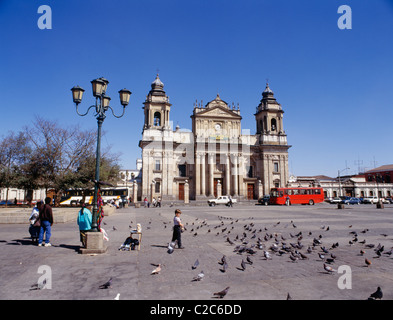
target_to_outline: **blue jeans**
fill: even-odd
[[[46,233],[45,239],[45,243],[49,243],[51,235],[51,225],[49,221],[41,221],[41,225],[38,242],[40,245],[43,241],[44,233]]]

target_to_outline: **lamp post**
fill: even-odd
[[[340,173],[351,168],[347,167],[341,170],[338,170],[338,174],[339,186],[339,191],[341,197],[342,195],[342,191],[341,182]]]
[[[97,122],[98,126],[97,137],[96,160],[94,197],[93,204],[93,213],[91,231],[94,232],[100,231],[98,229],[97,220],[98,208],[97,199],[100,169],[101,141],[101,130],[103,122],[106,117],[105,112],[110,108],[114,117],[121,118],[124,114],[126,105],[128,105],[131,94],[130,90],[124,89],[119,91],[121,105],[123,106],[123,113],[119,116],[115,115],[114,110],[109,106],[111,98],[106,95],[107,88],[109,81],[102,77],[91,81],[93,94],[96,99],[95,104],[89,107],[85,113],[81,114],[78,109],[78,106],[81,102],[85,90],[78,86],[74,86],[71,90],[72,91],[73,101],[76,105],[76,111],[79,116],[85,116],[89,113],[90,109],[95,108]]]

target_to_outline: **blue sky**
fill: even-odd
[[[337,172],[347,166],[351,169],[343,173],[357,173],[359,167],[369,169],[380,165],[393,163],[393,152],[391,148],[393,103],[393,0],[296,0],[160,0],[69,1],[51,0],[0,0],[0,77],[2,121],[0,135],[5,135],[9,130],[18,131],[33,121],[36,114],[66,126],[78,124],[83,128],[97,128],[93,114],[79,118],[72,101],[70,88],[77,84],[86,90],[80,109],[84,110],[93,103],[90,80],[103,76],[109,80],[108,94],[112,99],[112,107],[120,114],[118,91],[125,87],[133,92],[124,117],[116,120],[109,112],[103,126],[106,134],[102,142],[104,147],[111,146],[112,152],[121,152],[121,167],[130,169],[135,167],[136,158],[140,156],[139,142],[143,125],[143,103],[158,70],[172,105],[171,120],[182,128],[191,129],[191,116],[194,102],[202,100],[204,104],[215,98],[217,93],[228,103],[239,103],[242,117],[242,128],[255,133],[254,113],[268,78],[270,86],[284,111],[284,128],[288,136],[290,172],[296,175],[319,175],[337,176]],[[345,4],[352,8],[352,30],[340,30],[337,25],[338,7]],[[37,12],[40,5],[49,5],[52,10],[52,30],[40,30],[36,24],[40,16]]]

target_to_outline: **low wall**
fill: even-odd
[[[29,222],[28,220],[32,212],[32,208],[0,208],[0,224],[28,224]],[[52,209],[53,213],[54,223],[64,223],[69,222],[76,221],[80,208],[59,208],[57,207]],[[113,207],[109,206],[104,206],[104,215],[109,216],[115,213],[117,209]]]

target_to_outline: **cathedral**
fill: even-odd
[[[288,150],[291,146],[287,142],[287,137],[283,125],[283,111],[268,83],[254,114],[256,127],[255,134],[243,134],[241,128],[241,116],[239,106],[229,105],[218,95],[205,105],[194,103],[191,116],[192,130],[173,129],[170,118],[171,104],[158,75],[151,84],[151,88],[144,103],[144,122],[142,136],[138,146],[142,149],[142,177],[138,193],[142,198],[146,197],[150,199],[159,197],[163,200],[172,201],[204,200],[222,195],[227,195],[240,200],[257,199],[270,192],[270,188],[287,186],[289,177],[288,166]]]

